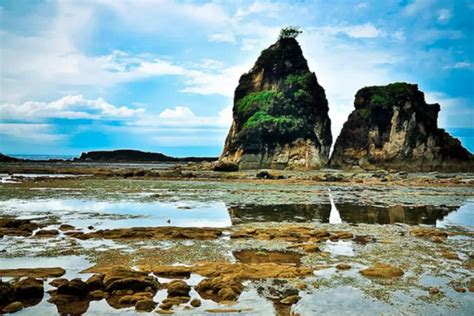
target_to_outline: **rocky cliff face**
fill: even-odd
[[[474,170],[473,155],[463,147],[458,139],[454,138],[437,126],[437,119],[440,108],[439,104],[426,104],[424,97],[424,93],[418,90],[418,86],[405,83],[394,83],[386,86],[367,87],[358,91],[355,97],[355,110],[351,113],[340,134],[336,141],[330,163],[331,167],[342,168],[357,166],[364,168],[388,168],[411,171],[465,171]]]
[[[324,90],[318,83],[315,74],[310,71],[297,41],[293,38],[282,38],[262,52],[251,71],[241,76],[238,86],[235,91],[233,111],[233,122],[226,140],[224,150],[221,156],[220,160],[238,163],[242,169],[258,168],[290,168],[297,169],[318,168],[327,164],[329,152],[332,140],[330,128],[330,120],[328,116],[328,106]]]

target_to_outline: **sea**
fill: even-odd
[[[56,155],[36,154],[7,154],[7,156],[8,156],[21,159],[36,160],[43,160],[56,159],[67,160],[71,160],[74,158],[79,157],[75,155]]]

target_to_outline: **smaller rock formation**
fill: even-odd
[[[363,88],[357,92],[354,103],[355,109],[350,115],[335,143],[334,149],[330,162],[331,167],[338,168],[346,168],[356,166],[366,169],[383,168],[410,171],[443,171],[450,172],[474,170],[474,162],[472,154],[462,146],[459,140],[451,136],[444,130],[438,128],[437,121],[440,104],[426,104],[423,92],[419,91],[417,85],[404,83],[395,83],[385,86],[376,86]]]
[[[73,160],[79,162],[195,162],[214,161],[218,158],[210,157],[190,157],[180,158],[172,157],[165,155],[161,153],[145,152],[137,150],[120,149],[122,150],[102,151],[94,151],[82,153],[80,157]]]

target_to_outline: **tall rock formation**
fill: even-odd
[[[281,37],[277,42],[263,51],[252,69],[241,77],[235,92],[233,110],[233,122],[226,140],[224,150],[220,158],[221,161],[238,163],[241,169],[268,168],[287,168],[298,169],[319,168],[327,164],[332,139],[328,114],[328,104],[324,90],[318,83],[315,74],[309,70],[307,62],[297,41],[292,37]]]
[[[463,147],[458,139],[454,138],[442,129],[438,128],[437,121],[440,104],[426,104],[423,92],[419,91],[417,84],[394,83],[386,86],[376,86],[360,89],[356,94],[354,103],[355,109],[350,115],[336,141],[330,163],[331,167],[342,168],[357,166],[364,168],[387,168],[410,171],[474,171],[473,157],[471,153]]]

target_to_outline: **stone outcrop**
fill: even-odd
[[[86,152],[82,153],[80,157],[73,160],[79,162],[199,162],[214,161],[218,159],[214,157],[190,157],[180,158],[172,157],[165,155],[161,153],[147,152],[137,150],[121,149],[120,150],[104,151],[94,151]]]
[[[463,147],[458,139],[452,137],[444,130],[438,128],[437,121],[440,104],[427,104],[424,97],[424,93],[419,90],[417,85],[404,83],[394,83],[386,86],[376,86],[360,89],[356,94],[354,103],[355,109],[350,115],[336,141],[330,163],[331,167],[338,168],[346,168],[356,166],[366,169],[383,168],[410,171],[474,171],[473,157],[471,153]]]
[[[233,121],[220,160],[230,162],[238,163],[241,169],[275,168],[308,169],[320,168],[327,164],[332,139],[328,114],[328,104],[324,90],[318,83],[315,73],[310,71],[301,49],[295,38],[287,37],[279,40],[261,53],[253,68],[247,73],[241,76],[239,83],[235,91],[233,111]]]

